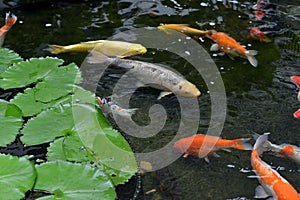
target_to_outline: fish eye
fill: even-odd
[[[179,88],[180,91],[182,89],[182,85],[179,85],[178,89]]]

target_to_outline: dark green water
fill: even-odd
[[[254,132],[258,133],[271,132],[270,140],[276,144],[289,143],[300,146],[300,120],[294,119],[292,113],[300,108],[300,104],[297,100],[297,88],[290,80],[290,75],[300,75],[300,34],[300,2],[295,0],[286,2],[279,1],[278,16],[263,22],[256,22],[251,8],[256,1],[190,1],[186,0],[156,1],[122,0],[118,1],[92,1],[84,3],[74,2],[62,2],[35,4],[18,4],[11,9],[18,17],[18,22],[8,33],[4,46],[15,51],[25,58],[44,56],[51,56],[50,52],[44,51],[48,44],[59,44],[64,45],[91,40],[105,39],[123,31],[143,27],[155,27],[162,23],[173,23],[188,24],[193,27],[201,29],[214,29],[227,33],[249,49],[256,49],[259,53],[256,57],[259,64],[257,68],[252,67],[245,59],[230,60],[227,56],[214,56],[210,53],[220,72],[226,89],[227,101],[227,113],[222,138],[251,137]],[[251,171],[250,152],[233,151],[232,153],[220,152],[221,158],[210,158],[211,163],[207,164],[203,160],[191,157],[179,159],[169,166],[167,172],[162,171],[158,178],[149,173],[142,177],[142,188],[137,199],[156,199],[158,194],[164,199],[176,199],[175,191],[179,190],[183,199],[215,199],[253,199],[254,191],[259,181],[246,177],[255,174]],[[210,99],[205,83],[192,67],[179,57],[152,48],[147,54],[135,57],[135,59],[151,62],[166,64],[180,72],[190,81],[196,84],[203,94],[199,98],[200,115],[199,132],[205,134],[208,128],[211,114]],[[159,101],[168,110],[168,121],[163,130],[156,136],[150,138],[142,139],[126,136],[136,152],[145,152],[163,147],[174,137],[180,120],[178,103],[174,95]],[[141,108],[133,118],[138,124],[149,124],[148,109],[152,104],[157,103],[156,98],[159,92],[153,89],[145,88],[139,90],[131,103],[132,107]],[[263,159],[279,170],[279,172],[300,192],[300,176],[297,165],[288,160],[265,154]],[[273,37],[274,41],[268,44],[247,40],[248,29],[253,26],[262,26],[268,24],[267,30],[273,24],[272,31],[286,30],[281,34]],[[117,71],[112,70],[109,77],[103,77],[98,90],[98,95],[103,96],[108,95],[112,84],[118,75]],[[80,65],[87,54],[72,53],[57,56],[69,62],[74,62]],[[176,182],[176,188],[170,186],[170,191],[159,191],[159,182],[168,177],[169,171],[173,178],[169,183]],[[205,38],[200,44],[208,51],[212,42]],[[159,192],[147,195],[143,193],[155,188]],[[9,8],[3,8],[2,17]]]

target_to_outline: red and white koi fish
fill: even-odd
[[[300,166],[300,147],[294,145],[288,144],[284,144],[278,145],[274,144],[269,141],[266,141],[265,146],[267,150],[284,156],[290,159],[296,163]]]
[[[136,112],[137,108],[126,109],[122,108],[114,102],[113,102],[111,98],[103,98],[97,97],[97,101],[101,109],[104,113],[110,113],[124,117],[130,117]]]
[[[252,146],[248,143],[247,142],[251,139],[247,138],[242,138],[231,140],[222,139],[218,137],[200,134],[192,136],[185,138],[183,138],[174,143],[174,147],[177,151],[184,154],[184,157],[187,157],[188,155],[197,156],[201,158],[204,158],[206,162],[209,162],[208,155],[213,155],[217,157],[219,157],[216,153],[216,151],[221,150],[230,151],[229,148],[233,148],[241,150],[252,150]]]
[[[218,32],[213,30],[212,32],[211,30],[211,35],[205,35],[209,38],[213,40],[217,44],[213,44],[210,49],[212,51],[216,51],[220,50],[226,53],[229,57],[233,59],[233,58],[238,56],[242,57],[247,58],[251,65],[255,67],[258,65],[256,58],[253,56],[257,55],[257,51],[255,50],[248,50],[242,46],[234,39],[226,34],[222,32]]]
[[[0,33],[0,46],[1,48],[4,42],[5,36],[9,30],[15,23],[17,21],[17,17],[11,13],[9,12],[10,13],[6,13],[6,22],[4,26],[2,28],[1,26]]]
[[[300,109],[299,109],[293,113],[293,115],[294,117],[299,119],[300,117]]]
[[[265,35],[267,35],[271,33],[272,32],[264,32],[259,30],[258,28],[253,27],[251,28],[249,33],[251,38],[255,40],[257,40],[261,42],[270,43],[272,40]]]
[[[295,86],[296,84],[299,89],[300,87],[300,76],[292,76],[290,77],[291,79],[295,84]],[[300,92],[299,90],[297,97],[300,102]]]
[[[254,146],[253,150],[251,154],[251,163],[261,185],[259,185],[256,189],[254,198],[266,198],[270,197],[275,200],[300,200],[300,196],[297,191],[293,187],[293,186],[288,183],[288,181],[283,178],[276,170],[272,169],[270,165],[269,165],[260,158],[260,156],[263,152],[264,148],[264,145],[268,139],[268,134],[270,133],[266,133],[258,137]]]

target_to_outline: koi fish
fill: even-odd
[[[266,141],[265,146],[267,150],[278,154],[287,157],[292,160],[300,166],[300,147],[294,145],[286,144],[277,145],[270,142],[271,141]]]
[[[174,93],[186,97],[195,97],[200,96],[200,92],[195,85],[186,80],[184,77],[174,71],[158,65],[150,63],[139,61],[135,61],[126,59],[116,58],[111,58],[104,55],[96,51],[92,51],[91,55],[88,59],[88,62],[92,64],[107,62],[110,64],[128,69],[130,69],[130,72],[137,78],[139,82],[136,82],[137,86],[140,84],[140,86],[148,85],[149,86],[163,91],[158,98],[159,99],[165,96]]]
[[[10,13],[6,13],[6,22],[4,26],[2,28],[1,26],[0,33],[0,46],[1,48],[4,42],[5,37],[7,33],[10,29],[16,22],[17,21],[17,17],[11,13],[9,12]]]
[[[97,97],[97,101],[102,111],[106,113],[110,113],[124,117],[130,117],[136,112],[137,108],[126,109],[122,108],[114,102],[109,98],[103,98]]]
[[[253,27],[250,29],[250,33],[249,33],[251,38],[255,40],[257,40],[261,42],[270,43],[272,40],[265,35],[272,33],[270,32],[263,32],[258,29],[258,28]]]
[[[257,51],[255,50],[248,50],[239,44],[237,41],[226,34],[222,32],[211,31],[211,35],[207,35],[207,37],[213,40],[217,44],[213,44],[210,49],[212,51],[216,51],[220,50],[226,53],[231,58],[238,56],[247,58],[251,65],[255,67],[258,65],[256,58],[254,57],[257,53]]]
[[[296,84],[299,89],[300,87],[300,76],[292,76],[290,77],[292,81]],[[299,90],[297,97],[298,101],[300,101],[300,92]]]
[[[205,31],[193,28],[190,27],[185,25],[179,24],[167,24],[163,25],[156,27],[161,30],[166,30],[170,29],[175,30],[179,32],[181,32],[185,34],[190,35],[196,36],[205,35],[209,33],[209,31]]]
[[[64,53],[69,52],[85,52],[93,50],[98,51],[108,56],[111,56],[126,57],[134,55],[143,54],[147,52],[146,48],[140,44],[132,43],[121,41],[99,40],[95,41],[93,41],[83,42],[66,46],[54,45],[49,45],[51,53],[56,54]]]
[[[219,157],[219,155],[215,153],[217,152],[215,151],[221,150],[230,151],[229,148],[234,148],[240,150],[252,150],[252,146],[248,143],[247,142],[251,139],[249,138],[242,138],[231,140],[222,139],[218,137],[200,134],[192,136],[185,138],[183,138],[179,140],[174,143],[174,148],[179,152],[184,154],[183,157],[187,157],[188,155],[197,156],[201,158],[204,158],[206,162],[209,162],[208,155],[214,155],[215,157]]]
[[[297,191],[293,187],[293,186],[288,183],[288,181],[283,178],[276,170],[272,169],[270,165],[269,165],[260,158],[260,155],[263,153],[264,147],[263,147],[268,138],[269,133],[265,133],[265,134],[258,137],[254,146],[254,148],[251,154],[251,163],[253,168],[255,172],[258,177],[260,184],[256,189],[254,198],[263,198],[272,197],[272,199],[285,200],[300,200],[300,196]]]
[[[299,109],[293,113],[293,115],[294,117],[299,119],[300,117],[300,109]]]

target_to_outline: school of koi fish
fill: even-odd
[[[174,144],[174,149],[179,152],[185,157],[189,155],[204,158],[206,162],[210,162],[208,156],[212,155],[218,157],[217,151],[222,150],[228,151],[232,148],[239,150],[251,150],[251,163],[260,184],[256,189],[254,198],[262,199],[266,198],[270,199],[287,200],[300,200],[300,194],[293,187],[293,186],[268,164],[261,159],[262,153],[266,151],[278,155],[286,157],[300,166],[300,147],[289,144],[274,144],[268,140],[269,133],[265,133],[256,137],[256,141],[253,148],[249,142],[252,138],[241,138],[230,140],[223,139],[218,137],[200,134],[178,140]],[[202,94],[197,87],[179,74],[164,67],[156,64],[126,59],[124,57],[146,53],[147,49],[139,44],[120,41],[99,40],[95,41],[83,42],[66,46],[54,45],[49,45],[50,51],[54,54],[70,52],[84,52],[91,51],[91,56],[87,62],[95,64],[105,62],[127,69],[133,69],[134,74],[140,82],[155,82],[160,84],[148,86],[158,89],[162,91],[158,98],[160,99],[174,93],[186,97],[198,97]],[[199,30],[185,25],[177,24],[165,24],[157,27],[158,29],[167,33],[170,29],[178,31],[195,38],[202,36],[211,40],[215,43],[211,47],[210,51],[224,51],[232,60],[236,57],[241,57],[247,59],[252,66],[257,67],[259,62],[254,57],[258,52],[254,50],[248,50],[231,37],[225,33],[214,30]],[[119,106],[113,99],[108,97],[104,98],[98,97],[97,102],[104,113],[112,113],[129,119],[137,110],[136,108],[125,109]],[[255,6],[255,15],[257,20],[264,18],[273,8],[266,0],[259,0]],[[0,45],[2,47],[6,33],[13,25],[18,18],[11,13],[6,13],[6,23],[0,30]],[[272,42],[268,35],[272,32],[263,32],[253,26],[248,33],[252,39],[264,42]],[[300,88],[300,76],[295,75],[290,77],[291,81]],[[300,118],[300,108],[292,114],[296,118]],[[297,97],[300,102],[300,90]]]

